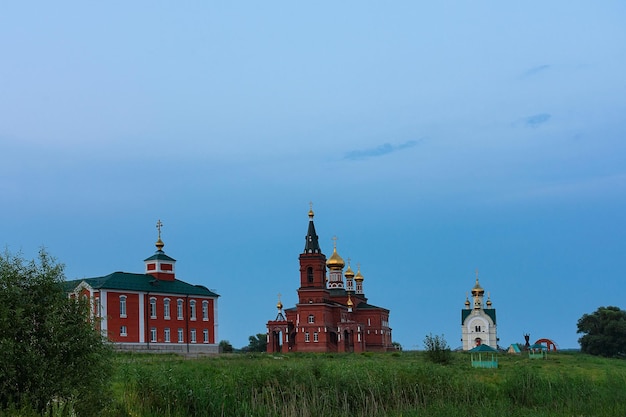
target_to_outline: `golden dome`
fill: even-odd
[[[354,278],[355,274],[351,268],[349,264],[346,270],[344,275],[347,279],[351,279]]]
[[[474,287],[472,288],[472,292],[471,290],[473,296],[480,296],[484,295],[484,290],[480,285],[478,279],[479,278],[476,278],[476,282]]]
[[[338,270],[342,269],[345,265],[344,261],[343,260],[338,254],[335,246],[333,250],[333,253],[326,263],[329,268],[333,270]]]
[[[466,297],[465,306],[469,308],[470,304],[470,302],[468,298],[467,299]]]
[[[282,302],[279,300],[276,306],[278,310],[282,310],[283,306]]]
[[[492,303],[490,299],[489,298],[486,304],[488,308],[489,307],[490,308],[492,304]]]
[[[348,295],[347,306],[350,308],[354,307],[352,306],[354,305],[352,299],[351,301],[351,297],[349,293]]]
[[[164,244],[160,238],[160,236],[155,244],[155,245],[158,251],[162,251],[163,246],[164,248]]]
[[[355,281],[363,281],[364,279],[364,278],[360,271],[360,267],[359,267],[356,274],[354,278]]]

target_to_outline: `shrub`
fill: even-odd
[[[433,363],[446,364],[450,362],[452,357],[450,349],[443,335],[434,335],[430,334],[425,337],[424,342],[425,350],[427,359]]]

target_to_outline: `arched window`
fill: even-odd
[[[150,318],[156,318],[156,302],[157,304],[156,298],[152,297],[151,299],[150,297]]]
[[[202,303],[202,317],[204,321],[208,321],[209,317],[209,313],[208,308],[209,310],[209,304],[207,300],[204,300]]]
[[[196,320],[196,302],[195,300],[191,300],[189,303],[190,307],[190,319],[192,320]]]
[[[126,317],[127,315],[127,310],[126,305],[127,297],[124,295],[123,295],[119,297],[120,299],[120,317]]]
[[[312,267],[308,267],[307,270],[307,279],[308,283],[313,283],[314,281],[313,269]]]
[[[314,315],[309,315],[308,318],[308,323],[313,323],[315,322],[315,318]]]
[[[182,299],[178,299],[177,302],[177,316],[178,320],[183,320],[183,301]]]
[[[170,300],[171,299],[167,298],[165,299],[164,300],[164,318],[166,319],[170,319]]]

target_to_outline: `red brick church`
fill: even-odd
[[[175,272],[176,260],[167,255],[163,250],[164,244],[161,238],[161,221],[157,223],[158,232],[157,249],[153,255],[144,260],[145,273],[114,272],[105,276],[75,280],[66,282],[66,289],[70,296],[79,296],[88,298],[93,306],[93,314],[103,334],[119,348],[124,350],[167,351],[189,353],[218,353],[217,332],[217,300],[219,295],[201,285],[194,285],[177,279]]]
[[[363,285],[364,278],[358,267],[355,275],[349,264],[344,273],[345,263],[338,253],[335,240],[333,252],[328,261],[321,251],[313,220],[314,214],[311,208],[308,214],[309,222],[304,251],[299,255],[300,269],[300,286],[298,290],[298,302],[295,307],[283,310],[283,306],[279,299],[277,306],[278,314],[275,320],[268,321],[267,325],[268,337],[267,352],[346,352],[385,351],[392,350],[392,336],[389,324],[389,310],[369,304],[364,292]]]

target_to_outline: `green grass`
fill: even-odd
[[[547,360],[533,360],[520,356],[499,355],[499,369],[471,369],[469,354],[454,352],[451,364],[445,366],[429,363],[421,351],[383,354],[346,354],[232,355],[195,359],[166,355],[119,354],[116,358],[115,395],[108,413],[113,416],[399,416],[626,416],[626,361],[593,357],[577,353],[551,354]]]

